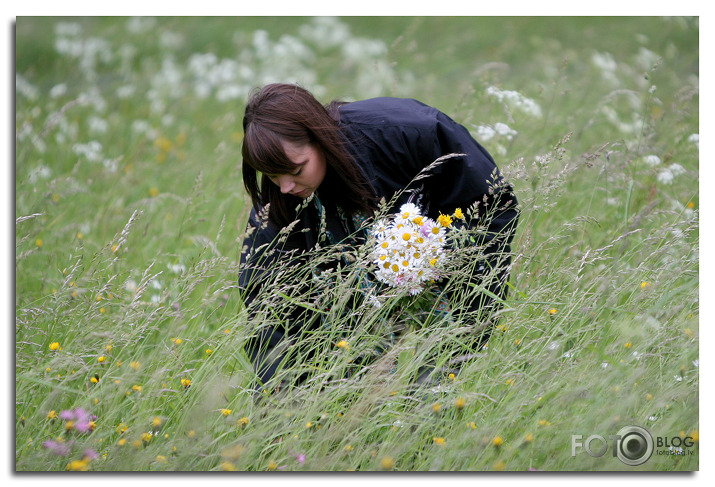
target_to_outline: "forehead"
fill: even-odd
[[[284,153],[289,160],[296,164],[304,164],[314,155],[315,149],[309,144],[300,144],[284,140],[281,143]]]

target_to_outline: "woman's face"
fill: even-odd
[[[306,198],[316,191],[324,179],[326,172],[326,162],[322,152],[317,148],[310,144],[300,145],[283,140],[282,144],[285,154],[296,166],[295,171],[287,174],[265,174],[272,182],[278,186],[283,194],[290,194],[302,198]]]

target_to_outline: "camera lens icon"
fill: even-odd
[[[636,426],[628,426],[621,429],[616,436],[621,436],[617,441],[616,448],[617,456],[625,465],[636,466],[645,463],[652,455],[654,448],[654,444],[653,439],[649,432],[643,428]]]

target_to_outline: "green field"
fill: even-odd
[[[354,18],[64,18],[20,17],[16,24],[15,216],[16,220],[15,317],[15,467],[18,472],[86,469],[98,471],[251,470],[508,470],[699,470],[699,24],[697,18],[358,17]],[[372,326],[388,315],[351,316],[359,326],[340,348],[336,328],[353,322],[336,314],[335,328],[304,339],[322,352],[318,360],[294,363],[318,377],[293,390],[250,392],[251,370],[241,346],[257,323],[245,310],[237,285],[242,236],[250,205],[241,180],[241,119],[250,89],[272,81],[299,82],[323,101],[389,96],[415,98],[440,109],[465,126],[491,152],[516,191],[523,212],[514,242],[509,295],[488,348],[464,364],[460,374],[417,389],[410,380],[428,349],[444,364],[454,351],[455,330],[472,323],[447,323],[434,316],[399,343],[396,373],[370,366],[353,380],[320,381],[343,370],[372,343],[361,329],[366,319]],[[660,444],[644,464],[630,467],[610,454],[591,456],[581,447],[572,457],[572,435],[610,437],[629,424],[646,428]],[[63,410],[85,409],[93,422],[60,417]],[[336,291],[325,306],[351,310]]]

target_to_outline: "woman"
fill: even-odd
[[[488,293],[472,292],[468,306],[456,311],[470,314],[475,329],[474,348],[489,336],[489,315],[498,305],[492,297],[505,297],[509,247],[518,219],[517,201],[510,186],[503,180],[493,159],[465,128],[437,110],[412,99],[378,98],[348,103],[334,101],[324,108],[306,89],[290,84],[271,84],[254,93],[248,102],[243,120],[244,138],[242,151],[244,184],[253,201],[242,258],[241,288],[245,290],[248,305],[259,292],[267,269],[275,269],[276,260],[296,258],[315,247],[365,241],[360,222],[372,216],[380,200],[393,202],[393,212],[409,200],[419,206],[424,214],[434,219],[441,214],[472,207],[478,216],[468,224],[483,226],[482,241],[473,244],[483,246],[486,259],[469,271],[472,280]],[[315,320],[309,311],[297,308],[290,320],[294,325],[282,330],[266,329],[249,345],[249,353],[263,382],[273,375],[280,359],[268,353]],[[449,154],[461,154],[450,158],[424,172],[436,159]],[[482,282],[487,274],[498,276],[486,285]]]

